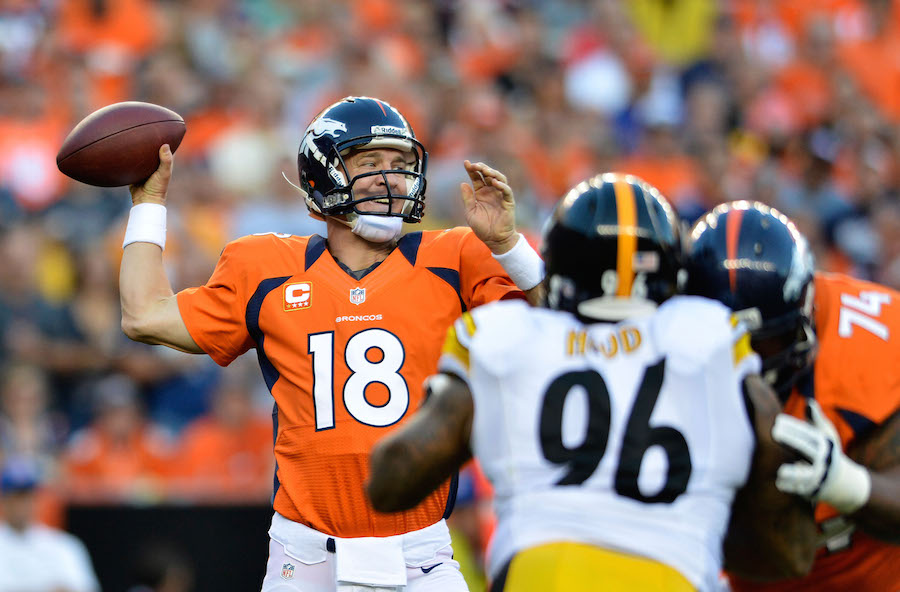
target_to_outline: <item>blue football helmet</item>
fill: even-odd
[[[300,186],[305,193],[307,206],[312,212],[325,216],[360,213],[388,216],[402,216],[405,222],[420,222],[424,211],[425,175],[427,154],[408,123],[398,110],[382,100],[366,97],[347,97],[326,108],[314,118],[307,128],[298,152],[298,165]],[[352,149],[394,148],[410,154],[410,163],[407,169],[370,171],[350,178],[344,158]],[[360,198],[354,197],[353,186],[360,178],[381,174],[385,178],[386,194]],[[393,205],[394,200],[403,200],[402,206],[397,212],[392,206],[385,212],[360,212],[356,207],[359,203],[388,198]],[[406,176],[406,194],[392,194],[387,178],[388,174]]]
[[[763,374],[781,396],[786,397],[797,380],[811,368],[816,349],[812,311],[814,284],[814,260],[806,240],[791,221],[779,211],[759,202],[736,201],[719,205],[699,219],[693,226],[687,264],[688,274],[687,293],[716,299],[731,308],[745,324],[750,333],[752,347],[761,355]]]
[[[615,173],[604,173],[578,184],[561,199],[544,230],[542,255],[546,265],[547,307],[568,311],[588,319],[615,321],[654,310],[658,304],[679,292],[683,274],[681,223],[675,211],[657,189],[637,177]]]

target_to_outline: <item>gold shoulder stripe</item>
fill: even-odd
[[[750,339],[749,334],[745,332],[733,345],[733,358],[734,366],[738,367],[745,358],[753,353],[753,351],[750,345]]]
[[[733,363],[735,367],[739,366],[741,362],[745,359],[747,355],[754,353],[751,347],[749,333],[743,325],[739,316],[735,314],[730,314],[730,324],[733,330],[732,335]]]
[[[473,337],[476,331],[476,325],[472,316],[470,312],[463,312],[461,317],[469,337]]]
[[[468,372],[469,369],[469,351],[459,340],[456,329],[456,324],[453,324],[448,330],[443,347],[443,354],[451,356],[461,363]]]

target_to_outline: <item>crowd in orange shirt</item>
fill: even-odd
[[[35,459],[43,474],[44,487],[40,514],[46,523],[61,524],[63,503],[144,505],[158,503],[266,503],[271,496],[274,461],[271,450],[272,419],[254,403],[254,369],[241,362],[226,370],[212,391],[209,412],[190,421],[176,433],[149,418],[135,382],[124,374],[111,374],[96,382],[92,392],[93,410],[88,424],[68,435],[63,430],[67,422],[49,407],[51,393],[44,374],[35,365],[10,364],[0,383],[0,434],[5,457]]]

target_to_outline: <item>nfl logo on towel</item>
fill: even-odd
[[[364,302],[366,298],[366,289],[358,287],[350,290],[350,296],[349,298],[351,303],[358,305]]]
[[[294,574],[294,565],[289,563],[285,563],[282,567],[281,576],[284,579],[292,579]]]

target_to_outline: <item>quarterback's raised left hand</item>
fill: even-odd
[[[793,449],[806,459],[781,465],[777,471],[776,487],[783,492],[800,495],[816,502],[826,502],[844,514],[853,513],[868,502],[871,489],[871,478],[867,469],[851,460],[844,454],[837,431],[815,400],[809,400],[808,410],[812,424],[783,413],[778,415],[772,430],[772,436],[778,442]]]
[[[474,232],[490,249],[496,256],[505,253],[514,247],[518,240],[515,223],[515,201],[512,189],[508,184],[504,174],[481,162],[475,163],[465,160],[464,166],[472,184],[463,183],[460,188],[467,223]]]

